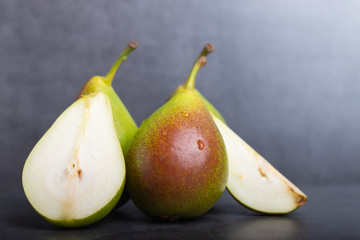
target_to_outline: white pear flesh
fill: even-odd
[[[114,201],[114,206],[121,194],[125,179],[125,167],[124,158],[118,138],[116,134],[110,102],[106,95],[100,92],[87,96],[83,96],[62,113],[51,127],[39,141],[31,152],[24,166],[22,180],[25,193],[30,203],[38,213],[51,222],[64,226],[78,226],[87,225],[105,216],[110,210],[108,204]],[[107,213],[100,212],[105,210]]]
[[[231,194],[238,202],[251,209],[258,212],[272,214],[283,214],[291,212],[295,210],[306,202],[307,196],[279,172],[267,161],[253,149],[224,123],[213,115],[213,118],[224,140],[228,156],[229,166],[229,175],[227,188]]]

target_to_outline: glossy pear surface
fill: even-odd
[[[118,201],[122,192],[125,181],[125,165],[122,150],[116,133],[110,101],[104,93],[101,92],[81,97],[61,114],[51,127],[39,141],[31,152],[25,163],[22,177],[23,187],[28,200],[37,212],[48,221],[64,227],[76,227],[88,225],[99,220],[108,214]]]
[[[225,120],[218,110],[202,95],[198,90],[194,88],[194,89],[200,97],[205,105],[212,115],[214,115],[219,119],[226,124],[226,122]],[[179,85],[175,91],[174,91],[170,97],[171,98],[178,93],[182,92],[185,88],[184,89],[184,85]]]
[[[130,146],[127,157],[127,187],[132,200],[143,212],[150,216],[170,220],[175,220],[181,218],[194,218],[207,212],[218,200],[226,187],[228,175],[228,166],[226,152],[222,138],[211,116],[200,97],[194,89],[186,89],[172,98],[142,123]]]

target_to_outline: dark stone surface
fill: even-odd
[[[196,220],[167,223],[156,221],[144,215],[130,202],[123,207],[113,212],[100,222],[84,228],[76,229],[64,229],[56,227],[45,221],[33,210],[19,187],[10,188],[7,192],[0,192],[0,239],[69,239],[73,240],[92,239],[190,239],[254,239],[258,240],[267,239],[281,240],[290,239],[360,239],[360,221],[359,216],[360,208],[358,202],[360,195],[360,188],[356,186],[343,186],[303,186],[302,188],[309,198],[309,202],[301,208],[294,212],[284,216],[266,216],[254,213],[244,208],[232,199],[226,191],[220,200],[211,211]]]

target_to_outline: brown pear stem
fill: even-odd
[[[128,55],[133,51],[135,50],[138,45],[139,44],[135,41],[131,41],[128,45],[123,51],[117,59],[105,77],[105,80],[108,85],[112,85],[111,84],[118,68],[121,64],[122,62],[126,60]]]
[[[195,87],[196,77],[198,72],[200,68],[206,65],[206,60],[207,62],[206,56],[212,52],[214,51],[214,47],[212,44],[208,43],[207,42],[199,55],[195,61],[193,66],[186,81],[184,85],[186,89],[187,88],[193,88]]]
[[[202,50],[202,51],[198,57],[197,61],[201,56],[206,56],[212,52],[214,51],[214,46],[212,44],[208,43],[207,43]]]

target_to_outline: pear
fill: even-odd
[[[89,95],[84,95],[63,112],[51,127],[39,141],[31,152],[25,163],[22,178],[23,186],[26,196],[33,207],[40,215],[53,224],[65,227],[77,227],[87,225],[99,220],[108,214],[118,201],[122,192],[125,181],[125,167],[124,158],[116,132],[109,98],[102,91]]]
[[[44,218],[53,224],[65,227],[77,227],[89,225],[105,217],[116,205],[123,191],[126,173],[124,156],[123,152],[137,128],[128,112],[111,87],[111,82],[117,68],[130,52],[134,50],[137,42],[131,42],[118,59],[106,77],[96,76],[89,80],[80,93],[76,101],[61,114],[32,150],[25,163],[22,176],[22,181],[25,194],[33,208]],[[129,123],[129,128],[124,127]]]
[[[229,179],[227,185],[227,189],[238,202],[250,209],[258,212],[270,214],[285,214],[295,210],[307,202],[307,196],[291,182],[287,179],[267,161],[253,149],[224,123],[218,117],[213,116],[214,121],[218,127],[225,142],[229,161]]]
[[[186,85],[182,91],[174,96],[142,123],[132,141],[127,156],[126,168],[127,172],[127,188],[131,198],[137,207],[149,216],[169,221],[174,221],[180,219],[195,218],[207,212],[218,200],[226,187],[228,172],[227,156],[223,140],[210,114],[197,91],[190,85]],[[202,56],[196,63],[197,70],[206,63],[206,57]]]
[[[230,170],[227,188],[231,195],[241,204],[250,209],[261,213],[274,214],[285,214],[295,210],[307,202],[307,196],[291,182],[287,179],[268,162],[227,126],[226,122],[217,109],[203,97],[201,97],[210,112],[224,140],[228,157]],[[191,76],[197,73],[197,68],[195,63],[193,68],[185,84],[179,86],[171,96],[173,97],[182,92],[186,84],[190,84],[193,81]],[[211,44],[206,44],[198,58],[213,52],[214,48]]]

